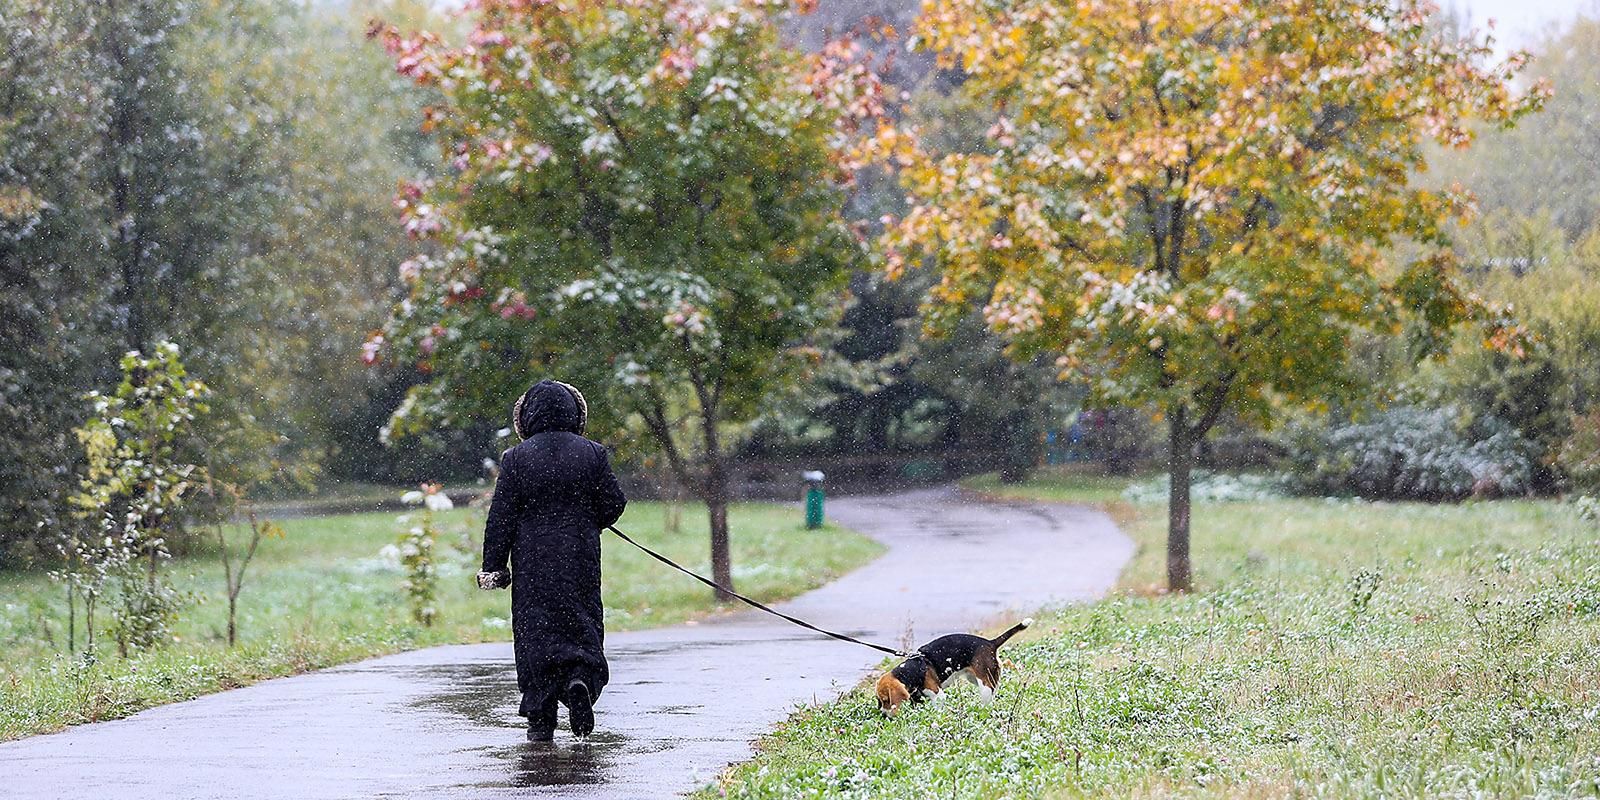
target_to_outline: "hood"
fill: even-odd
[[[526,439],[538,433],[549,431],[565,431],[582,435],[586,423],[587,409],[584,399],[577,389],[567,384],[551,380],[542,380],[529,389],[516,403],[513,410],[513,427],[520,439]]]

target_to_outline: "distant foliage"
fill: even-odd
[[[1441,501],[1529,492],[1536,464],[1531,443],[1505,422],[1489,416],[1467,419],[1456,407],[1428,408],[1410,406],[1387,409],[1362,422],[1300,428],[1291,435],[1291,483],[1299,493],[1327,496],[1357,496],[1369,499]]]
[[[1575,15],[1570,24],[1547,29],[1545,38],[1532,45],[1535,56],[1528,71],[1530,76],[1548,80],[1557,88],[1542,113],[1509,131],[1486,131],[1472,152],[1439,158],[1437,174],[1443,182],[1459,179],[1473,187],[1485,211],[1508,210],[1524,214],[1540,208],[1570,240],[1582,239],[1600,220],[1600,171],[1573,168],[1600,146],[1600,132],[1594,124],[1596,96],[1594,88],[1600,79],[1600,63],[1592,55],[1600,49],[1600,16],[1590,11]],[[1477,5],[1463,2],[1461,8]]]
[[[1574,490],[1584,495],[1600,495],[1600,407],[1587,414],[1573,417],[1571,421],[1571,434],[1556,453],[1556,463],[1564,471]]]
[[[1580,518],[1593,522],[1600,522],[1600,498],[1592,495],[1578,496],[1574,501],[1574,506]]]
[[[1215,473],[1197,469],[1192,475],[1191,498],[1196,502],[1255,502],[1285,497],[1285,479],[1264,475]],[[1154,479],[1129,485],[1122,493],[1123,499],[1138,503],[1163,503],[1169,498],[1170,478],[1164,475]]]

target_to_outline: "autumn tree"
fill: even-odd
[[[1446,227],[1469,211],[1470,199],[1460,186],[1437,192],[1416,187],[1429,139],[1455,149],[1470,144],[1474,120],[1506,126],[1538,105],[1548,90],[1540,83],[1520,93],[1510,86],[1526,60],[1521,53],[1494,64],[1489,40],[1454,40],[1437,33],[1424,2],[1350,0],[1025,0],[1015,3],[953,0],[925,6],[911,40],[966,76],[961,88],[999,114],[982,147],[956,153],[924,147],[914,126],[882,126],[869,147],[898,166],[912,205],[883,234],[888,273],[930,260],[942,277],[930,294],[929,323],[937,328],[976,303],[1021,353],[1053,351],[1063,372],[1083,377],[1102,401],[1156,404],[1163,414],[1170,448],[1168,582],[1173,591],[1191,588],[1189,479],[1196,445],[1228,407],[1263,420],[1277,402],[1316,404],[1357,389],[1347,358],[1356,333],[1413,323],[1423,343],[1439,342],[1441,331],[1473,318],[1485,323],[1490,346],[1513,346],[1520,331],[1504,314],[1456,286]]]
[[[844,42],[812,58],[781,45],[776,25],[790,9],[782,0],[527,3],[486,0],[475,5],[475,26],[465,46],[451,47],[432,34],[405,35],[392,28],[374,28],[397,58],[397,68],[444,98],[425,113],[425,127],[436,135],[452,172],[432,186],[405,186],[398,200],[407,227],[422,243],[422,252],[399,267],[410,289],[388,325],[368,343],[369,361],[387,357],[418,365],[431,379],[410,394],[390,427],[395,434],[478,419],[504,419],[509,403],[539,374],[554,374],[578,384],[590,395],[594,428],[637,424],[709,510],[713,574],[725,586],[731,586],[728,521],[730,437],[756,413],[760,399],[804,369],[807,337],[829,312],[828,291],[838,286],[861,247],[839,216],[850,165],[839,159],[855,119],[879,110],[871,73],[840,58]]]

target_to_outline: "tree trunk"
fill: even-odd
[[[1190,556],[1191,486],[1194,441],[1187,427],[1185,408],[1180,405],[1172,411],[1169,417],[1169,529],[1167,555],[1168,589],[1173,592],[1188,592],[1191,588],[1191,560]]]
[[[95,657],[95,643],[94,616],[96,595],[91,592],[85,592],[85,608],[86,645],[85,652],[91,659]]]
[[[69,656],[75,653],[76,610],[75,587],[69,583],[67,596],[69,608],[69,633],[68,652]]]
[[[733,588],[731,572],[730,540],[727,513],[728,495],[727,476],[719,454],[712,454],[710,458],[705,502],[709,513],[711,540],[711,555],[713,580],[722,587]],[[715,592],[716,600],[722,603],[731,602],[735,599],[731,594],[718,588]]]
[[[230,592],[228,600],[227,643],[230,649],[235,646],[236,636],[236,593]]]

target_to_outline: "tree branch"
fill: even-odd
[[[673,470],[684,484],[703,496],[706,492],[703,483],[689,468],[676,444],[667,418],[665,401],[652,386],[646,385],[647,404],[640,407],[639,411],[652,433],[661,445]]]
[[[1132,188],[1141,199],[1143,208],[1147,218],[1147,230],[1151,238],[1156,270],[1160,272],[1170,272],[1165,255],[1165,237],[1160,233],[1156,213],[1156,205],[1148,188],[1143,186],[1137,186]]]
[[[1187,431],[1190,441],[1197,441],[1202,437],[1215,425],[1226,405],[1227,395],[1237,374],[1235,370],[1229,370],[1207,391],[1208,396],[1205,401],[1205,407],[1201,417]]]

